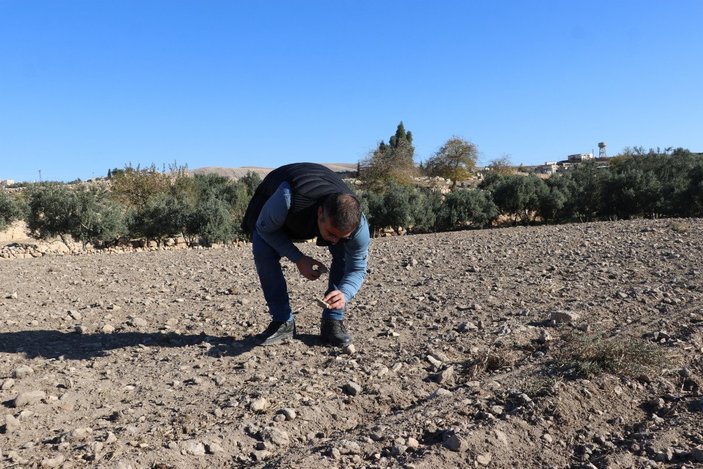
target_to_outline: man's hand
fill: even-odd
[[[312,258],[307,256],[303,256],[295,263],[301,275],[310,280],[315,280],[319,278],[321,274],[327,272],[327,269],[324,264]]]
[[[345,308],[346,304],[346,297],[342,292],[338,290],[334,290],[327,294],[322,300],[329,305],[329,309],[336,310],[341,310]]]

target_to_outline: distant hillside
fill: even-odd
[[[237,179],[244,176],[250,172],[258,173],[262,178],[274,168],[268,168],[252,166],[244,166],[242,167],[229,168],[221,167],[204,167],[191,170],[191,173],[196,174],[209,174],[213,173],[222,176],[228,177],[233,179]],[[357,166],[355,163],[320,163],[323,165],[338,173],[352,173],[356,172]]]

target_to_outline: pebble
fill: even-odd
[[[115,331],[115,327],[109,324],[107,324],[102,327],[102,332],[106,334],[110,334],[114,332]]]
[[[288,446],[290,442],[290,438],[287,432],[283,430],[273,427],[268,427],[263,433],[263,437],[265,441],[270,442],[277,446]]]
[[[352,396],[356,396],[362,392],[362,386],[357,383],[353,381],[349,381],[348,383],[343,386],[343,392],[348,395]]]
[[[2,385],[0,385],[0,389],[3,390],[7,390],[11,389],[14,385],[15,384],[15,380],[11,378],[6,378],[2,383]]]
[[[20,420],[16,418],[12,415],[9,414],[5,416],[4,433],[11,433],[20,429],[21,428],[21,424]]]
[[[35,404],[46,398],[46,392],[39,390],[29,391],[21,393],[15,398],[14,403],[14,407],[22,407]]]
[[[579,316],[577,313],[566,311],[559,310],[551,312],[549,320],[555,322],[559,324],[571,323],[578,320]]]
[[[426,357],[427,361],[431,363],[434,367],[439,368],[442,366],[442,361],[438,360],[438,359],[431,355],[427,355]]]
[[[141,328],[145,327],[149,324],[147,322],[144,318],[138,317],[130,319],[130,324],[134,327]]]
[[[341,440],[336,447],[341,454],[346,455],[355,455],[361,453],[361,449],[360,445],[356,442],[351,440]]]
[[[65,456],[62,454],[58,454],[58,455],[52,458],[47,458],[42,460],[41,463],[41,467],[48,468],[55,468],[59,467],[63,464],[65,460]]]
[[[479,464],[483,466],[487,466],[491,463],[492,457],[491,453],[485,453],[477,455],[476,460]]]
[[[264,398],[258,398],[251,402],[250,407],[251,410],[256,413],[262,413],[266,411],[268,409],[269,405],[268,401]]]
[[[34,374],[34,370],[30,367],[26,365],[21,365],[14,370],[13,371],[12,376],[17,379],[22,379],[33,374]]]
[[[289,421],[294,420],[297,416],[297,415],[296,411],[292,408],[283,408],[278,411],[278,413],[284,416],[285,420]]]
[[[472,322],[468,321],[467,322],[463,322],[458,326],[457,330],[460,332],[464,333],[478,330],[478,326]]]
[[[449,366],[449,367],[439,373],[437,381],[438,383],[442,384],[450,382],[453,379],[454,375],[455,369],[453,366]]]
[[[343,354],[352,355],[356,353],[356,349],[354,345],[355,344],[350,344],[346,346],[342,349]]]
[[[206,454],[205,446],[202,442],[195,440],[186,440],[181,443],[181,449],[182,453],[197,456],[201,456]]]
[[[462,438],[453,430],[447,430],[442,433],[442,442],[443,446],[452,451],[457,452],[463,452],[467,451],[468,447],[468,443]]]
[[[552,444],[553,442],[553,438],[550,434],[546,433],[544,433],[541,438],[548,444]]]
[[[223,447],[219,444],[215,442],[210,442],[205,444],[205,447],[208,454],[216,454],[223,453],[224,451]]]
[[[67,439],[71,441],[78,441],[83,440],[91,436],[93,432],[91,428],[85,427],[81,427],[73,430],[67,435]]]
[[[430,396],[430,398],[435,398],[451,396],[453,392],[444,388],[439,388],[433,392]]]

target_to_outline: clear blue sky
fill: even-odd
[[[417,162],[427,159],[454,134],[478,145],[481,164],[508,154],[513,163],[538,164],[574,153],[598,151],[597,142],[606,140],[610,156],[629,146],[703,148],[703,0],[478,1],[381,0],[195,1],[0,0],[0,179],[38,180],[67,180],[104,176],[109,168],[177,162],[192,169],[205,166],[275,166],[296,161],[356,163],[395,132],[399,120],[414,134]]]

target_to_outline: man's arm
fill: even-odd
[[[291,206],[291,198],[292,194],[290,186],[287,182],[283,182],[265,203],[257,220],[255,229],[262,239],[273,248],[283,257],[287,257],[290,260],[295,263],[303,256],[302,252],[296,247],[292,241],[286,234],[283,229],[288,212]]]
[[[364,215],[362,214],[360,225],[350,241],[345,242],[345,273],[338,288],[345,296],[348,303],[357,293],[364,281],[367,273],[368,257],[368,250],[370,242],[370,237],[368,224]]]

